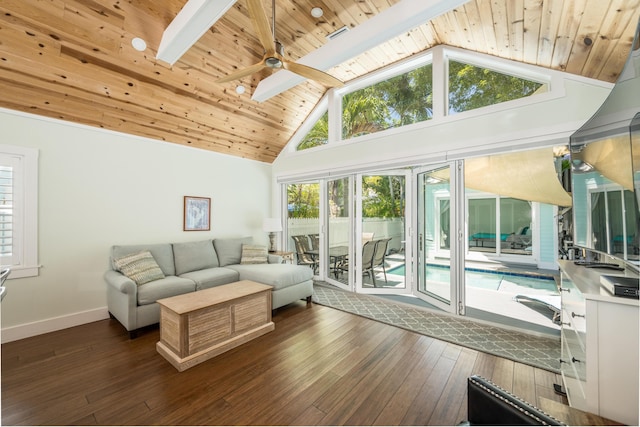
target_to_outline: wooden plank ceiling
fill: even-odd
[[[186,0],[1,0],[0,8],[0,106],[7,108],[271,163],[327,89],[323,85],[308,81],[262,103],[249,99],[264,73],[246,77],[240,82],[216,84],[215,80],[238,69],[258,62],[263,54],[249,18],[244,0],[240,0],[173,66],[154,59],[162,34]],[[639,15],[640,0],[471,0],[466,4],[328,71],[332,75],[347,81],[441,43],[611,82],[615,81],[626,60]],[[344,26],[353,28],[400,0],[276,0],[277,37],[285,46],[285,54],[294,61],[324,44],[326,35]],[[143,52],[135,51],[130,44],[133,37],[143,37],[149,47]],[[322,19],[311,18],[309,11],[316,6],[325,10]],[[247,89],[242,96],[234,91],[241,82]],[[271,17],[271,1],[264,0],[267,15]]]

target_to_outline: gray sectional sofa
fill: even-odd
[[[252,245],[252,237],[244,238],[212,239],[191,242],[142,245],[116,245],[111,248],[110,269],[103,275],[107,285],[107,302],[110,316],[118,320],[129,332],[132,338],[136,336],[139,328],[158,323],[160,316],[160,308],[156,301],[160,299],[243,280],[251,280],[272,286],[272,309],[278,308],[304,298],[310,303],[313,289],[313,271],[308,267],[299,265],[283,264],[281,257],[264,253],[264,258],[248,251],[257,247]],[[146,272],[156,273],[141,280],[122,265],[123,260],[145,253],[148,259],[155,267]],[[134,279],[122,273],[123,270]]]

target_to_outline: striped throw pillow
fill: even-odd
[[[127,255],[114,260],[114,264],[120,272],[134,281],[138,286],[152,281],[164,278],[165,276],[153,256],[149,251],[143,251],[141,252]]]
[[[243,244],[242,247],[242,251],[241,264],[263,264],[268,262],[268,254],[266,246],[259,246],[255,245]]]

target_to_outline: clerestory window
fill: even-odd
[[[550,89],[547,83],[524,77],[485,66],[474,65],[459,59],[451,59],[445,54],[439,60],[425,64],[429,59],[413,61],[413,68],[403,73],[335,97],[336,100],[341,100],[340,117],[334,117],[326,111],[295,147],[298,151],[325,145],[331,142],[329,121],[339,119],[341,134],[332,137],[345,140],[390,129],[427,121],[446,114],[450,115],[491,106],[545,92]],[[491,63],[486,58],[480,64]],[[434,76],[441,75],[444,77],[434,80]],[[434,114],[434,110],[441,111],[439,116]],[[440,84],[440,88],[434,87]]]
[[[433,98],[432,65],[429,64],[403,74],[347,94],[342,97],[342,138],[347,139],[428,120],[433,117]]]
[[[448,67],[448,115],[498,104],[504,102],[522,98],[532,95],[537,92],[544,92],[547,86],[538,82],[502,73],[486,68],[456,61],[448,60]]]
[[[319,120],[315,123],[313,127],[305,136],[298,146],[296,150],[302,150],[319,146],[324,145],[328,143],[328,112],[325,112]]]

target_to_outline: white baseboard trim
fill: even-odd
[[[20,325],[4,328],[0,331],[0,342],[5,343],[47,333],[97,321],[107,319],[109,316],[107,307],[100,308],[72,314],[48,319]]]

